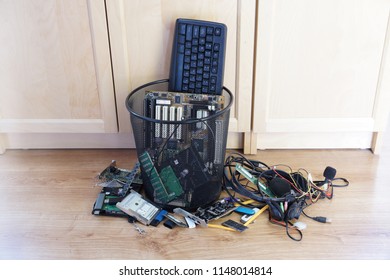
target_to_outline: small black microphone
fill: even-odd
[[[324,171],[323,173],[323,177],[324,176],[326,180],[325,180],[326,182],[329,181],[333,180],[335,178],[336,172],[337,172],[335,168],[328,166],[327,166]]]
[[[320,182],[319,186],[323,186],[325,189],[325,190],[331,185],[331,181],[335,178],[336,173],[336,169],[332,167],[328,166],[324,169],[323,175],[325,178],[326,179],[321,182]]]

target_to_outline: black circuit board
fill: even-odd
[[[158,157],[158,162],[160,163],[173,157],[178,153],[186,149],[190,146],[196,149],[206,166],[211,170],[216,158],[220,158],[222,135],[215,133],[222,129],[223,121],[219,118],[208,118],[217,112],[223,110],[224,106],[224,96],[172,92],[148,91],[145,96],[144,105],[144,114],[148,117],[162,122],[149,122],[145,124],[144,133],[145,149],[155,153]],[[164,122],[180,122],[174,124]]]

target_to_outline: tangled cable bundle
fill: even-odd
[[[293,223],[302,214],[309,218],[322,223],[330,222],[330,220],[324,217],[311,217],[304,212],[304,209],[320,200],[325,198],[332,199],[334,187],[345,187],[349,185],[348,179],[342,178],[335,178],[336,173],[336,169],[330,166],[326,167],[323,174],[325,180],[317,181],[313,181],[311,174],[305,169],[301,168],[294,172],[290,166],[281,164],[270,166],[260,161],[249,159],[239,153],[235,152],[230,154],[226,158],[224,168],[224,187],[226,191],[232,198],[236,199],[236,194],[246,197],[268,207],[270,222],[285,227],[287,235],[294,240],[299,242],[302,238],[302,223]],[[295,230],[299,237],[292,236],[290,230]],[[338,181],[342,184],[333,184]]]

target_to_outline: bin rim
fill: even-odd
[[[223,90],[227,92],[230,98],[228,105],[221,110],[212,115],[202,118],[193,118],[187,119],[183,121],[175,121],[157,120],[137,113],[133,111],[129,104],[130,99],[132,98],[135,93],[142,89],[150,86],[164,83],[169,82],[169,79],[159,79],[161,80],[156,80],[145,84],[138,87],[130,92],[126,98],[125,105],[130,114],[134,116],[143,120],[152,122],[156,123],[173,124],[189,124],[206,121],[217,117],[229,111],[232,105],[233,101],[233,95],[231,91],[227,87],[223,86]],[[180,93],[182,92],[177,92]]]

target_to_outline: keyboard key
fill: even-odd
[[[178,32],[179,30],[179,34],[185,35],[186,33],[186,24],[182,23],[179,24]]]
[[[200,29],[199,37],[200,36],[201,37],[205,37],[206,35],[206,27],[205,26],[201,26]]]
[[[220,36],[221,34],[221,28],[217,27],[215,29],[215,33],[213,33],[217,36]]]
[[[207,35],[212,35],[213,33],[213,27],[207,27]]]
[[[183,54],[185,49],[184,45],[182,44],[178,44],[178,49],[179,53]]]
[[[188,41],[192,41],[192,25],[187,25],[186,34],[186,40]]]
[[[178,41],[180,44],[184,44],[185,42],[185,35],[180,35],[179,34]]]
[[[193,28],[193,38],[198,38],[199,36],[199,26],[195,25]]]

